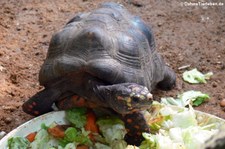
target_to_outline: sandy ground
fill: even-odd
[[[144,0],[140,1],[136,0],[117,0],[126,6],[128,10],[144,19],[146,23],[152,26],[155,36],[157,49],[161,54],[165,60],[175,71],[177,75],[177,86],[171,91],[166,92],[162,91],[155,91],[155,99],[166,96],[175,96],[179,93],[190,90],[196,90],[201,91],[210,95],[210,100],[195,109],[225,118],[225,108],[220,106],[220,101],[225,98],[225,58],[225,1],[223,6],[191,6],[185,1],[181,2],[166,0]],[[21,110],[21,104],[43,87],[38,84],[38,76],[39,70],[46,56],[49,42],[53,33],[57,31],[64,26],[66,22],[72,18],[77,12],[88,11],[98,6],[104,0],[50,0],[46,1],[42,0],[0,0],[0,11],[0,130],[8,132],[19,125],[32,118]],[[190,68],[197,68],[204,73],[212,71],[214,74],[207,84],[191,85],[182,81],[181,76],[184,71],[177,68],[190,64]],[[219,3],[223,1],[215,1]]]

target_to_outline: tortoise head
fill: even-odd
[[[153,97],[152,95],[147,88],[147,87],[134,83],[121,83],[123,84],[118,84],[107,86],[99,86],[98,89],[98,93],[103,100],[108,103],[109,107],[121,114],[125,114],[132,113],[136,111],[139,111],[147,109],[151,104],[153,99]]]

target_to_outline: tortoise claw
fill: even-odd
[[[55,101],[56,98],[60,96],[60,92],[56,90],[48,89],[44,89],[36,94],[23,104],[22,107],[23,111],[28,114],[35,116],[38,116],[45,113],[52,111],[52,105]]]

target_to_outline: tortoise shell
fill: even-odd
[[[155,45],[153,35],[151,29],[139,17],[131,15],[122,5],[111,3],[105,3],[100,6],[100,8],[88,13],[83,13],[76,16],[70,21],[69,21],[65,27],[54,35],[51,41],[46,59],[41,69],[39,76],[40,85],[48,86],[55,79],[71,74],[75,76],[79,74],[86,74],[97,78],[108,84],[116,84],[126,82],[132,82],[146,86],[150,91],[155,88],[156,84],[164,79],[165,69],[165,65],[159,54],[155,51]],[[77,85],[83,85],[81,84],[77,83]]]

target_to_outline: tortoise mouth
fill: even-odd
[[[137,105],[129,106],[125,106],[122,108],[114,108],[115,111],[121,114],[129,114],[135,112],[143,111],[149,109],[151,106],[151,104],[147,104],[143,105]]]
[[[151,104],[148,104],[144,105],[138,105],[132,108],[132,111],[140,111],[145,110],[150,108]]]

